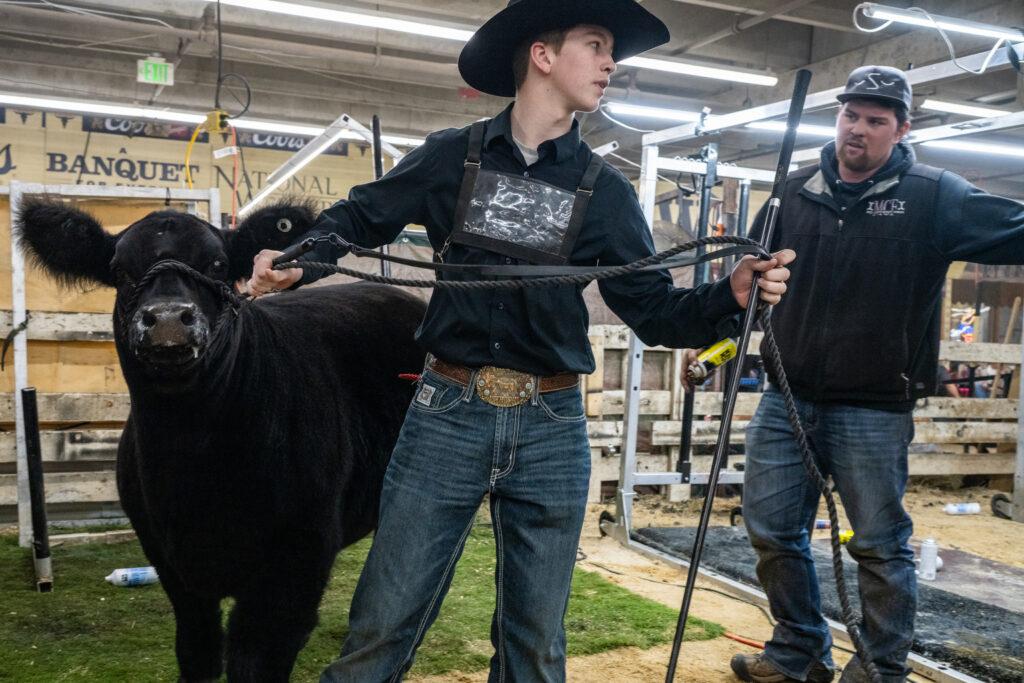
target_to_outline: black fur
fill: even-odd
[[[46,270],[61,286],[86,288],[91,285],[115,285],[109,266],[118,237],[104,231],[97,220],[87,213],[50,198],[34,196],[28,196],[22,199],[14,227],[14,231],[30,262]]]
[[[117,242],[117,267],[128,274],[118,287],[114,336],[133,404],[118,452],[118,487],[122,504],[173,605],[177,623],[176,649],[182,681],[200,681],[220,677],[225,653],[230,681],[287,681],[297,655],[317,621],[317,609],[337,551],[374,529],[384,471],[413,391],[397,374],[421,368],[424,356],[412,339],[425,307],[418,299],[391,287],[363,284],[319,287],[265,297],[226,317],[194,365],[169,374],[142,361],[120,324],[134,313],[123,309],[132,281],[168,249],[168,235],[179,259],[198,269],[218,256],[225,237],[191,217],[160,212],[130,227]],[[83,231],[63,228],[41,240],[39,216],[60,215],[59,208],[35,209],[21,225],[23,240],[49,272],[66,282],[97,275],[67,264],[66,252],[97,263],[102,259],[64,241]],[[226,302],[198,298],[196,284],[177,272],[158,278],[139,295],[139,306],[155,296],[190,296],[213,325]],[[221,629],[220,601],[228,595],[237,599],[225,637]],[[91,238],[87,244],[108,249],[106,240]],[[257,214],[264,227],[273,216]]]
[[[233,281],[250,274],[253,258],[261,249],[283,250],[294,243],[314,225],[316,213],[315,204],[312,200],[284,199],[266,207],[254,211],[236,229],[227,232],[228,254],[231,263],[230,278]]]

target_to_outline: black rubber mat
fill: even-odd
[[[955,582],[948,573],[943,579],[945,591],[922,581],[918,582],[918,609],[913,651],[983,680],[999,683],[1021,683],[1024,679],[1024,614],[955,593]],[[712,527],[708,531],[700,565],[751,586],[759,586],[755,571],[756,557],[743,527]],[[678,558],[689,559],[695,534],[695,528],[680,527],[676,528],[644,528],[633,530],[634,540]],[[829,546],[826,540],[812,542],[812,553],[821,585],[823,612],[830,618],[841,621]],[[859,601],[856,592],[856,564],[847,556],[844,566],[853,604],[859,611]],[[1016,575],[1020,571],[1005,567],[1007,573]]]

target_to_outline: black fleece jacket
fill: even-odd
[[[773,324],[790,384],[797,395],[807,400],[844,403],[887,410],[910,411],[916,398],[930,394],[934,387],[940,337],[941,293],[949,263],[956,261],[998,264],[1024,264],[1024,203],[988,194],[951,172],[915,163],[913,148],[901,142],[883,168],[869,180],[852,187],[841,182],[837,172],[834,142],[822,150],[820,164],[789,175],[771,249],[791,248],[797,252],[787,294],[773,312]],[[751,236],[759,239],[765,210],[761,209]]]

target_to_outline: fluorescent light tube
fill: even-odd
[[[220,4],[261,11],[298,17],[412,34],[465,42],[474,34],[472,30],[444,26],[422,22],[388,17],[380,15],[355,12],[274,0],[222,0]]]
[[[21,106],[37,109],[84,113],[127,118],[136,118],[197,124],[206,121],[206,115],[163,109],[121,105],[35,96],[27,96],[0,92],[0,105]]]
[[[896,22],[934,29],[937,26],[945,31],[962,33],[997,39],[1007,40],[1016,43],[1024,40],[1024,31],[1007,27],[1003,27],[934,14],[927,16],[924,12],[881,5],[874,3],[863,3],[854,10],[860,9],[867,17],[883,21]]]
[[[620,66],[634,67],[705,78],[725,80],[741,83],[768,86],[775,86],[779,80],[775,77],[768,75],[716,67],[646,57],[634,56],[618,62]]]
[[[1024,158],[1024,147],[989,143],[982,143],[951,139],[952,140],[933,140],[920,143],[924,146],[944,149],[990,155],[1020,157]]]
[[[808,124],[800,124],[797,130],[798,134],[825,137],[835,137],[835,128],[831,126]],[[747,124],[747,128],[780,132],[785,132],[787,123],[779,121],[760,121]]]
[[[687,111],[668,108],[651,107],[619,102],[606,102],[605,105],[612,114],[628,116],[687,122],[694,122],[700,120],[700,112]]]
[[[166,109],[63,99],[47,97],[20,95],[0,92],[0,105],[19,106],[30,108],[128,118],[156,120],[182,123],[195,124],[204,123],[207,117],[203,114]],[[321,126],[288,123],[244,118],[230,120],[230,124],[240,130],[316,137],[324,132],[325,127]],[[401,136],[383,135],[382,140],[398,146],[414,147],[423,144],[423,139]],[[353,131],[345,131],[341,139],[362,141],[363,137]]]
[[[245,130],[259,132],[308,136],[317,136],[324,132],[326,127],[296,124],[243,118],[230,120],[230,123],[239,130]]]
[[[957,114],[977,118],[990,118],[1002,116],[1012,113],[1004,110],[973,105],[969,105],[947,102],[931,99],[926,99],[919,107],[923,109]]]

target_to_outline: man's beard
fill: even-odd
[[[872,169],[876,164],[877,160],[869,158],[866,152],[866,148],[864,148],[861,154],[852,158],[846,154],[846,144],[844,143],[837,151],[837,157],[847,169],[857,172],[862,172]]]

